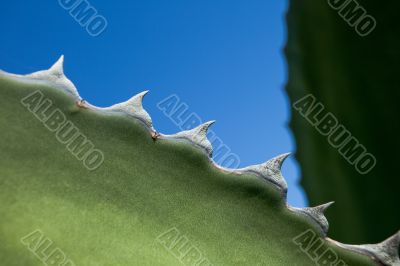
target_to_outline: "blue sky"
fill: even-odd
[[[221,140],[239,157],[241,166],[260,163],[277,155],[287,152],[294,152],[295,146],[291,133],[287,126],[291,110],[284,88],[286,77],[286,63],[282,52],[286,37],[284,16],[287,8],[287,1],[278,0],[268,1],[263,0],[243,1],[224,0],[184,1],[173,0],[165,1],[146,0],[120,1],[116,2],[95,0],[88,1],[108,23],[107,28],[97,37],[91,36],[57,0],[34,1],[30,0],[13,0],[2,4],[0,20],[0,30],[2,34],[0,45],[0,69],[21,74],[48,68],[61,54],[65,55],[65,73],[74,82],[83,98],[98,106],[106,106],[126,100],[136,93],[149,89],[150,93],[145,100],[144,106],[152,116],[156,129],[163,133],[176,133],[180,128],[157,107],[158,103],[174,93],[180,98],[180,102],[188,104],[188,112],[197,114],[203,121],[218,120],[212,129]],[[283,172],[289,185],[288,202],[295,206],[306,206],[307,202],[298,182],[300,173],[296,162],[291,158],[284,164]]]

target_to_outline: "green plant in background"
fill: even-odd
[[[325,111],[310,111],[309,117],[314,117],[320,122],[328,111],[347,129],[347,140],[342,140],[339,148],[329,143],[329,138],[318,131],[318,122],[314,123],[315,127],[299,112],[293,109],[291,125],[297,144],[296,157],[300,164],[302,172],[302,184],[307,194],[310,204],[333,200],[337,205],[326,215],[331,224],[330,233],[334,239],[351,243],[374,242],[396,231],[400,227],[398,161],[397,152],[400,148],[399,133],[399,93],[397,88],[400,81],[398,70],[400,39],[397,10],[400,6],[399,2],[384,3],[370,0],[348,1],[321,1],[307,0],[301,1],[291,0],[287,17],[288,27],[288,41],[286,49],[289,71],[287,90],[292,105],[310,93],[315,98],[317,103],[323,104]],[[357,165],[361,164],[357,155],[364,149],[376,159],[376,164],[366,174],[357,170]],[[356,30],[365,15],[374,19],[376,23],[369,34],[364,36],[358,35]]]
[[[161,265],[289,265],[400,265],[398,250],[400,242],[400,231],[380,244],[355,246],[342,244],[327,238],[328,222],[323,214],[330,203],[311,208],[293,208],[286,203],[287,186],[280,170],[287,153],[261,164],[240,169],[226,169],[212,162],[212,147],[206,136],[210,121],[194,129],[167,136],[154,130],[150,116],[141,106],[145,91],[125,102],[108,108],[96,107],[82,100],[73,84],[64,75],[62,57],[51,69],[23,76],[0,72],[0,167],[1,171],[0,180],[0,260],[3,265]]]

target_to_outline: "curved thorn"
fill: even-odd
[[[116,104],[110,107],[102,108],[98,108],[94,107],[94,109],[99,109],[104,111],[115,112],[121,112],[136,118],[146,125],[152,132],[153,130],[152,119],[145,109],[144,109],[142,104],[144,96],[150,91],[147,90],[140,93],[139,93],[132,97],[128,100],[124,102]]]
[[[397,233],[380,243],[376,244],[352,245],[343,244],[334,240],[328,238],[327,240],[333,243],[342,248],[349,250],[366,255],[372,258],[376,261],[384,265],[389,266],[400,266],[399,250],[400,246],[400,230]]]
[[[287,192],[287,183],[283,176],[281,172],[281,168],[283,163],[290,153],[286,153],[273,158],[262,164],[249,166],[241,169],[236,170],[236,172],[243,173],[251,173],[260,176],[268,182],[272,183],[275,186],[280,189],[285,199]]]
[[[283,154],[278,156],[268,161],[267,162],[271,168],[272,169],[274,169],[276,171],[281,171],[281,166],[282,168],[283,163],[290,155],[290,153],[285,153]]]
[[[122,110],[128,113],[133,113],[138,110],[143,110],[143,107],[142,102],[144,97],[149,91],[147,90],[145,91],[144,91],[135,95],[128,100],[124,102],[116,104],[110,107],[104,109],[120,111],[122,111]]]
[[[313,207],[299,208],[289,207],[290,210],[296,213],[299,213],[304,214],[309,218],[310,218],[319,226],[324,237],[327,235],[329,228],[329,224],[324,214],[324,213],[328,207],[329,208],[334,202],[333,201],[328,203]]]
[[[53,75],[60,76],[58,77],[64,76],[64,55],[61,55],[57,62],[53,64],[53,66],[47,71]]]
[[[64,63],[64,55],[61,55],[59,59],[47,70],[38,71],[27,75],[25,76],[28,77],[37,79],[44,78],[42,79],[47,79],[51,76],[53,76],[58,79],[63,77],[64,75],[63,65]]]
[[[212,145],[208,139],[207,136],[207,132],[210,126],[216,122],[217,121],[213,120],[202,124],[190,130],[187,130],[179,132],[173,135],[162,135],[163,138],[168,139],[183,139],[189,141],[203,150],[210,158],[212,155]]]
[[[74,100],[80,101],[81,99],[77,90],[73,83],[64,75],[64,71],[63,67],[64,61],[64,55],[61,55],[59,59],[47,70],[38,71],[24,76],[22,77],[32,80],[44,82],[50,82],[58,88],[72,95],[76,99]]]

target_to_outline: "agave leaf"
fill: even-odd
[[[153,138],[152,125],[143,122],[143,116],[139,116],[125,105],[115,105],[111,108],[100,108],[82,101],[58,83],[46,78],[38,82],[26,77],[0,73],[0,234],[2,241],[0,245],[1,263],[5,265],[38,265],[54,263],[58,255],[69,258],[63,265],[195,265],[310,265],[314,263],[310,256],[323,256],[328,249],[335,254],[342,265],[377,265],[373,259],[399,259],[392,247],[396,244],[380,245],[377,255],[361,246],[357,249],[325,239],[327,224],[323,211],[327,205],[305,209],[298,209],[288,206],[282,191],[271,180],[278,175],[281,181],[280,165],[286,155],[278,156],[262,166],[226,171],[214,164],[204,148],[192,142],[192,134],[179,134],[179,138],[167,138],[157,132],[159,138]],[[87,169],[82,162],[89,157],[80,155],[79,146],[70,146],[76,139],[68,140],[64,127],[71,124],[84,135],[89,144],[104,155],[102,162],[96,169]],[[308,244],[313,251],[302,252],[303,242],[297,242],[305,233],[313,235]],[[146,114],[141,104],[132,104],[142,114]],[[55,120],[53,116],[57,111],[64,115],[63,119]],[[320,242],[324,249],[315,249]]]

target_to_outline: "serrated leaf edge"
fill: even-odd
[[[229,169],[219,165],[212,159],[212,146],[207,137],[207,132],[209,128],[216,121],[209,121],[190,130],[182,131],[171,135],[167,135],[159,133],[154,129],[151,117],[143,107],[142,103],[145,95],[149,92],[147,90],[137,94],[128,100],[108,107],[98,107],[83,100],[74,84],[64,75],[64,56],[62,55],[48,70],[44,70],[25,75],[13,74],[0,70],[1,75],[23,82],[53,86],[71,96],[79,107],[98,111],[109,114],[115,114],[120,113],[134,118],[147,128],[154,140],[162,139],[169,140],[183,140],[188,142],[200,149],[207,155],[213,165],[221,171],[240,175],[247,174],[253,174],[264,180],[281,192],[282,199],[285,201],[288,210],[307,218],[319,228],[322,236],[329,242],[341,248],[368,256],[380,263],[389,266],[400,266],[400,261],[398,252],[400,245],[400,231],[379,244],[350,245],[341,243],[326,237],[329,229],[329,224],[324,214],[325,210],[334,203],[332,202],[314,207],[300,208],[289,206],[286,199],[288,190],[287,183],[282,174],[281,169],[283,162],[291,153],[286,153],[273,158],[259,165],[253,165],[238,169]]]

